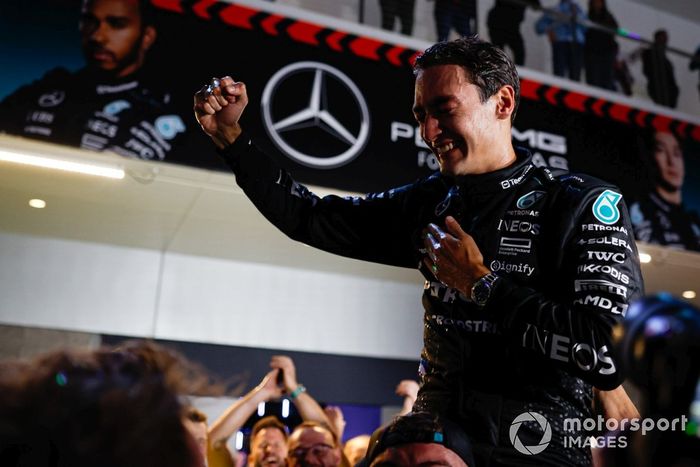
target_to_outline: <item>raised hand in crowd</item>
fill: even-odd
[[[210,446],[214,449],[224,448],[228,438],[242,427],[250,416],[254,413],[261,402],[267,402],[287,395],[293,402],[303,420],[329,424],[328,418],[319,404],[306,392],[306,388],[297,382],[296,369],[291,357],[279,355],[272,357],[270,364],[271,369],[254,389],[232,404],[211,426],[209,432]]]
[[[404,398],[402,408],[399,415],[404,415],[411,412],[414,404],[417,398],[419,388],[419,384],[413,380],[402,380],[397,386],[395,391],[397,395]]]
[[[304,421],[315,421],[329,425],[329,421],[322,407],[318,404],[316,400],[309,395],[305,387],[297,381],[296,370],[293,360],[289,356],[278,355],[272,357],[270,364],[272,368],[282,372],[282,384],[284,392],[292,401]]]
[[[277,383],[278,369],[270,370],[256,387],[234,403],[228,408],[224,412],[217,420],[212,423],[209,429],[209,442],[212,449],[225,449],[228,438],[242,427],[250,416],[254,413],[260,403],[275,399],[281,397],[283,393],[282,389]]]
[[[323,409],[325,414],[328,419],[329,425],[332,430],[336,433],[338,439],[342,439],[344,432],[346,424],[343,413],[340,407],[336,406],[328,406]]]

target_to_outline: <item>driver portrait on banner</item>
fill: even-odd
[[[148,54],[158,37],[153,8],[149,0],[83,0],[80,12],[79,29],[85,66],[74,73],[62,67],[51,69],[40,79],[17,89],[0,103],[0,132],[99,151],[108,150],[127,157],[151,160],[167,160],[184,136],[189,119],[175,108],[171,91],[164,87],[158,73],[148,73],[146,69]]]
[[[676,136],[669,132],[658,131],[644,135],[642,160],[648,167],[648,172],[651,189],[637,201],[630,205],[630,215],[636,239],[643,242],[689,250],[700,251],[700,217],[697,212],[689,209],[683,202],[683,187],[686,169],[682,145]]]

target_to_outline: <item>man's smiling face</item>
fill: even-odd
[[[478,87],[469,81],[466,71],[460,65],[439,65],[420,70],[416,75],[414,105],[413,110],[415,118],[419,125],[422,138],[432,150],[440,165],[440,171],[446,175],[461,175],[483,173],[489,161],[480,159],[479,154],[488,153],[495,139],[501,132],[497,131],[496,102],[495,95],[482,103]]]

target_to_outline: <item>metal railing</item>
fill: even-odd
[[[520,30],[524,39],[525,51],[530,59],[525,62],[525,67],[542,72],[554,74],[550,48],[544,45],[545,39],[534,34],[534,25],[540,15],[548,14],[563,23],[570,22],[573,28],[578,26],[601,31],[609,34],[620,40],[620,50],[615,64],[627,71],[632,97],[648,100],[652,100],[650,91],[646,85],[649,78],[643,73],[642,66],[644,50],[654,48],[654,39],[634,32],[634,26],[611,28],[591,21],[586,17],[573,17],[551,7],[533,6],[533,0],[508,0],[510,4],[526,7],[524,19],[520,25]],[[662,50],[657,50],[658,54],[665,56],[672,64],[681,95],[677,110],[694,115],[700,115],[700,103],[697,72],[691,70],[688,65],[693,58],[699,58],[689,50],[675,46],[668,45]],[[277,0],[277,3],[290,5],[338,17],[338,11],[344,9],[356,13],[351,17],[344,15],[342,19],[348,19],[369,26],[380,28],[381,23],[380,0],[335,0],[331,2],[324,0]],[[405,0],[414,7],[414,23],[411,38],[434,42],[437,38],[433,10],[436,0]],[[483,38],[490,39],[486,19],[489,11],[494,5],[494,0],[477,0],[477,15],[474,27]],[[624,93],[622,86],[618,84],[617,92]],[[586,7],[584,0],[578,0],[579,5]],[[619,22],[624,19],[616,15]],[[663,79],[654,80],[663,83]],[[451,37],[456,37],[454,30]],[[557,0],[550,0],[551,4]]]

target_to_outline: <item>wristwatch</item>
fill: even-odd
[[[485,306],[489,299],[497,281],[501,278],[493,273],[489,273],[476,281],[471,288],[471,299],[477,306]]]

